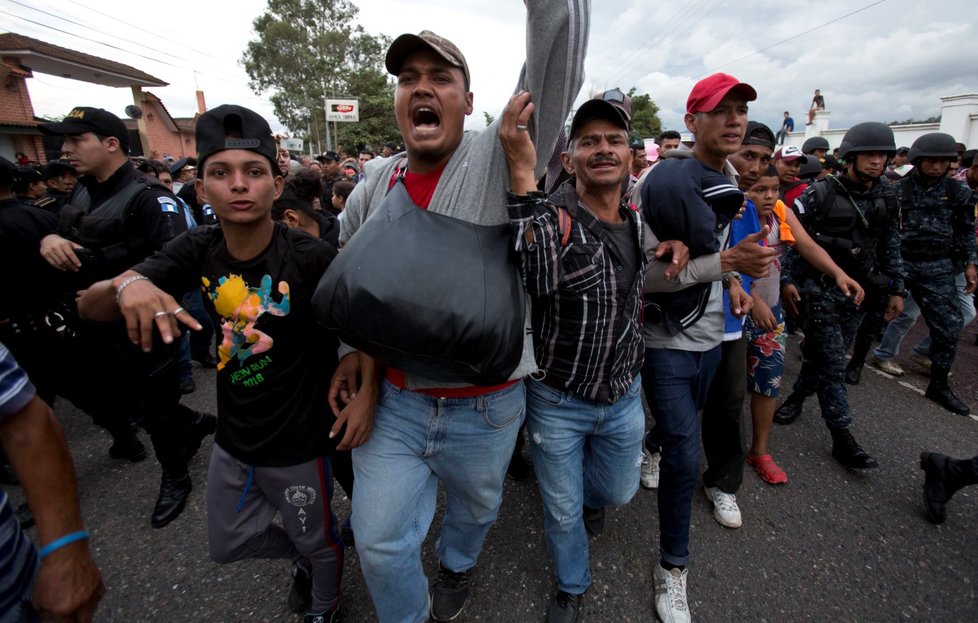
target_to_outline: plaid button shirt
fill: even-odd
[[[517,251],[521,252],[524,283],[531,298],[535,353],[540,368],[546,372],[547,380],[594,402],[613,403],[625,393],[641,369],[644,351],[641,314],[644,277],[643,229],[639,212],[622,202],[620,210],[634,235],[639,270],[627,283],[622,277],[623,263],[603,226],[576,195],[572,182],[568,182],[548,199],[541,193],[519,196],[508,194],[508,205]],[[570,234],[566,244],[562,244],[557,212],[557,205],[565,207],[570,217]]]

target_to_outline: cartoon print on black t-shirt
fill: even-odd
[[[290,310],[289,284],[284,281],[278,283],[278,292],[283,296],[279,304],[274,301],[272,293],[272,279],[270,275],[263,275],[259,289],[250,287],[241,275],[232,274],[219,279],[217,285],[210,291],[211,281],[202,277],[202,282],[214,306],[215,310],[221,318],[223,339],[218,348],[219,360],[217,370],[221,371],[231,359],[236,357],[241,364],[251,356],[268,351],[273,346],[274,340],[268,335],[254,327],[260,316],[266,313],[276,316],[287,316]]]

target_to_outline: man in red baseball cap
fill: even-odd
[[[644,336],[646,348],[642,379],[655,424],[645,444],[649,453],[661,452],[658,498],[660,537],[660,559],[653,570],[656,611],[662,621],[681,623],[691,620],[686,594],[686,586],[692,497],[700,474],[700,424],[698,412],[704,407],[711,382],[721,361],[724,330],[723,290],[727,290],[732,314],[740,317],[748,312],[752,301],[740,284],[740,272],[756,277],[766,276],[775,252],[756,243],[768,230],[749,235],[738,245],[727,250],[729,224],[743,206],[743,194],[737,187],[736,170],[726,159],[740,150],[747,127],[748,102],[756,99],[756,90],[729,75],[717,73],[696,83],[687,100],[686,128],[696,136],[691,158],[668,158],[650,172],[641,191],[642,215],[656,240],[679,240],[688,247],[691,260],[703,269],[694,276],[683,270],[677,277],[678,287],[647,275]],[[722,524],[737,528],[741,523],[734,496],[710,485],[706,491]]]

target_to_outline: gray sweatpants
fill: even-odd
[[[215,443],[208,471],[207,490],[207,511],[209,554],[215,562],[223,564],[250,558],[273,559],[289,559],[312,569],[312,612],[331,610],[338,604],[343,563],[343,547],[330,505],[332,497],[332,480],[326,456],[297,465],[282,467],[249,466],[237,460]],[[281,512],[283,527],[271,523],[276,514]]]

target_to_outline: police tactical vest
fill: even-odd
[[[804,193],[811,213],[805,224],[813,239],[823,247],[840,267],[854,277],[865,277],[877,271],[877,247],[884,236],[891,210],[895,211],[896,205],[892,190],[885,188],[879,190],[869,203],[857,204],[848,191],[833,175],[813,183]]]
[[[147,177],[133,169],[133,173],[116,193],[93,209],[93,200],[87,188],[81,184],[76,185],[69,202],[63,207],[60,216],[60,226],[65,237],[83,246],[94,254],[93,260],[112,270],[120,266],[122,271],[145,257],[153,249],[148,249],[149,241],[148,232],[140,232],[138,236],[128,236],[125,225],[137,197],[144,191],[156,188],[169,192],[164,185],[153,178]],[[173,199],[174,212],[179,212]]]

